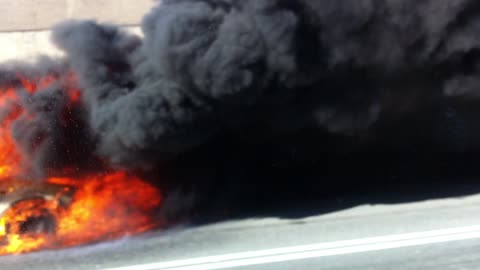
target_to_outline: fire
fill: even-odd
[[[0,94],[0,115],[0,124],[1,122],[0,131],[0,179],[14,175],[19,173],[20,168],[19,167],[21,160],[20,155],[17,150],[13,139],[10,132],[11,123],[17,118],[18,118],[22,111],[18,104],[18,97],[14,88],[8,88]]]
[[[61,248],[113,239],[146,231],[160,225],[153,217],[153,211],[159,208],[162,198],[159,190],[139,177],[124,171],[107,170],[107,171],[78,176],[47,177],[44,182],[31,184],[34,190],[46,187],[55,189],[48,192],[48,196],[32,196],[13,203],[4,213],[0,212],[0,255],[22,253],[44,249]],[[11,132],[11,127],[15,120],[27,115],[20,102],[20,92],[33,94],[61,80],[70,101],[67,107],[81,102],[81,93],[76,87],[76,80],[74,74],[68,74],[62,77],[52,75],[32,80],[19,75],[19,85],[0,89],[0,181],[11,181],[23,176],[28,159],[19,151]],[[13,185],[6,191],[14,193],[17,189]],[[68,167],[63,172],[68,172]]]
[[[58,199],[47,201],[39,199],[22,202],[9,210],[0,221],[0,236],[3,231],[8,243],[4,246],[0,245],[0,254],[21,253],[47,248],[60,248],[112,239],[146,231],[160,225],[151,218],[152,211],[161,203],[161,195],[157,189],[137,177],[124,172],[114,172],[101,175],[89,176],[80,179],[66,178],[51,178],[46,181],[53,184],[61,184],[68,183],[68,188],[63,192],[69,192],[70,188],[75,190],[71,203],[67,207],[61,206]],[[22,228],[13,226],[9,229],[12,233],[6,234],[5,223],[10,222],[14,224],[22,224],[29,217],[39,217],[48,218],[50,214],[56,225],[56,231],[52,234],[43,232],[31,234],[22,232]]]

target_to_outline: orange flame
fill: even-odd
[[[24,253],[41,249],[61,248],[117,238],[146,231],[160,225],[152,216],[153,211],[159,207],[162,198],[159,190],[150,184],[138,177],[122,171],[111,171],[79,177],[50,177],[46,179],[46,185],[54,185],[62,188],[54,193],[55,198],[46,199],[37,197],[25,199],[13,204],[4,214],[0,213],[0,255]],[[22,175],[24,162],[28,161],[18,150],[11,133],[11,126],[14,121],[25,114],[20,104],[18,90],[13,87],[0,89],[0,181],[7,181]],[[35,80],[29,80],[19,75],[21,87],[31,94],[41,90],[61,79],[72,104],[78,104],[81,100],[81,92],[75,87],[76,83],[74,75],[69,74],[62,78],[49,76]],[[55,226],[53,234],[44,231],[38,232],[25,232],[21,226],[28,218],[47,217],[52,219]]]
[[[0,92],[0,133],[0,179],[19,174],[21,159],[21,157],[17,150],[10,131],[12,122],[19,117],[22,112],[22,109],[19,105],[18,97],[14,88],[10,88]]]
[[[106,240],[113,239],[146,231],[160,225],[151,218],[152,211],[161,203],[161,196],[158,190],[149,184],[136,177],[123,172],[113,172],[102,175],[90,176],[81,179],[65,178],[51,178],[46,182],[55,183],[74,183],[75,193],[69,206],[64,208],[59,205],[58,200],[47,201],[39,199],[22,202],[9,210],[0,221],[0,227],[8,222],[19,224],[28,218],[38,216],[47,210],[57,223],[56,233],[52,234],[45,233],[35,234],[22,234],[21,228],[10,228],[11,233],[5,235],[8,244],[0,247],[0,254],[15,254],[38,250],[44,248],[60,248]]]

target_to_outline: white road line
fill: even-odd
[[[306,259],[311,258],[332,256],[382,250],[433,244],[480,238],[480,225],[475,226],[461,227],[412,233],[382,236],[342,241],[329,242],[262,250],[227,254],[221,255],[154,263],[115,268],[103,269],[104,270],[193,270],[224,269],[245,266]]]

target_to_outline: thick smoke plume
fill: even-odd
[[[2,151],[1,157],[3,162],[12,163],[7,165],[15,166],[18,162],[22,163],[24,177],[41,179],[51,172],[59,174],[70,173],[78,174],[80,168],[98,168],[97,162],[94,157],[94,145],[87,121],[87,113],[84,107],[79,101],[79,92],[75,78],[66,62],[59,59],[39,58],[34,66],[30,64],[14,62],[2,65],[0,72],[0,88],[5,92],[1,92],[0,120],[3,126],[0,130]],[[14,141],[15,152],[7,146],[11,137]],[[23,157],[19,160],[18,153]]]
[[[434,119],[433,129],[447,129],[437,139],[456,150],[461,150],[475,142],[464,133],[477,131],[458,104],[469,104],[478,100],[480,41],[477,34],[480,29],[480,4],[474,0],[349,0],[339,1],[317,0],[165,0],[146,15],[142,22],[143,38],[134,36],[113,25],[99,24],[93,21],[70,21],[57,25],[53,31],[53,42],[67,54],[66,64],[77,76],[85,108],[80,115],[85,124],[79,134],[94,146],[87,148],[114,165],[130,168],[149,167],[200,145],[223,130],[242,136],[268,136],[297,131],[303,128],[313,128],[344,136],[356,136],[368,141],[388,132],[395,121],[401,123],[411,114],[419,112],[428,120]],[[54,109],[37,123],[15,125],[19,145],[27,145],[39,127],[50,127],[45,135],[57,146],[66,134],[57,135],[64,129],[56,126],[58,112]],[[53,90],[36,97],[32,104],[63,103],[61,92]],[[401,136],[410,136],[410,132],[399,123]]]

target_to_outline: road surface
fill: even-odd
[[[0,258],[1,269],[18,270],[49,270],[53,269],[78,270],[99,270],[208,269],[409,269],[477,269],[480,264],[480,195],[393,205],[364,205],[337,212],[298,219],[264,218],[249,218],[241,220],[222,222],[197,227],[185,225],[166,231],[146,234],[109,243],[57,251],[47,251],[17,256],[6,256]]]

